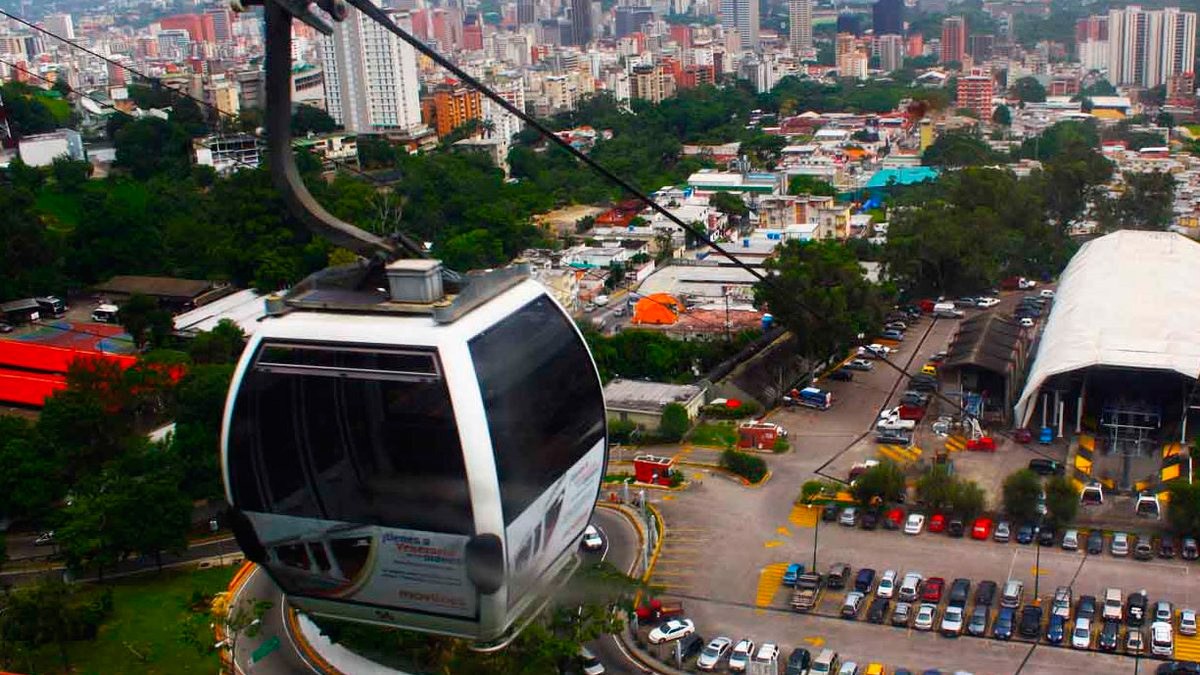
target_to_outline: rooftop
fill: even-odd
[[[608,409],[641,411],[655,413],[661,412],[662,407],[670,403],[679,403],[684,404],[703,394],[704,389],[696,385],[680,385],[623,379],[619,378],[610,381],[603,390]]]

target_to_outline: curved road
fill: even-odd
[[[290,675],[296,673],[322,673],[303,657],[297,644],[287,629],[286,604],[282,593],[267,574],[256,568],[238,590],[235,601],[264,600],[273,604],[264,616],[257,636],[241,636],[235,646],[234,660],[238,673],[253,673],[257,675]],[[599,553],[590,555],[612,563],[618,570],[631,572],[635,565],[640,565],[637,533],[632,524],[620,514],[608,508],[596,508],[593,521],[604,537],[605,547]],[[615,636],[607,635],[588,645],[606,666],[607,672],[622,675],[634,675],[648,672],[627,657]],[[251,666],[251,655],[263,642],[278,640],[279,648]]]

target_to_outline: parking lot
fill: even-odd
[[[1073,650],[1028,642],[963,637],[956,641],[914,630],[836,618],[844,594],[826,594],[816,614],[799,615],[786,606],[791,592],[780,585],[784,569],[792,561],[812,566],[815,544],[818,571],[824,573],[834,561],[878,570],[919,571],[926,577],[989,579],[1001,584],[1009,578],[1024,580],[1026,600],[1032,600],[1035,580],[1046,607],[1057,585],[1072,585],[1076,594],[1103,595],[1104,587],[1115,586],[1128,593],[1145,588],[1151,602],[1164,598],[1183,608],[1198,604],[1190,585],[1196,563],[1177,560],[1139,561],[1046,548],[1006,544],[949,538],[941,534],[906,535],[895,531],[867,531],[818,522],[812,510],[792,505],[803,482],[819,475],[844,479],[853,463],[881,455],[869,432],[880,409],[890,406],[904,389],[900,375],[886,365],[878,364],[869,372],[856,372],[852,382],[824,381],[819,385],[833,392],[837,400],[831,410],[782,409],[769,417],[789,430],[792,452],[766,458],[774,476],[762,487],[748,488],[731,481],[712,479],[681,493],[651,495],[663,513],[669,531],[651,583],[665,585],[667,595],[682,599],[701,636],[749,637],[779,643],[785,656],[793,647],[829,647],[861,665],[876,660],[896,667],[961,669],[977,673],[1133,673],[1136,660],[1125,656]],[[1037,456],[1063,454],[1060,448],[1002,442],[995,453],[952,452],[958,472],[998,492],[999,480]],[[912,373],[928,356],[947,347],[957,322],[925,318],[911,329],[890,360]],[[929,441],[917,440],[923,454],[935,452]]]

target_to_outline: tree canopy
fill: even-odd
[[[1015,81],[1009,90],[1009,95],[1018,99],[1023,103],[1045,102],[1046,98],[1046,89],[1034,76],[1024,76]]]

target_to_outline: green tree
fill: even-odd
[[[50,108],[36,95],[34,87],[15,81],[9,81],[0,86],[0,95],[4,101],[5,109],[10,128],[17,138],[53,131],[59,126]]]
[[[1195,536],[1200,533],[1200,483],[1189,483],[1182,481],[1171,482],[1168,489],[1169,499],[1167,509],[1167,519],[1172,531],[1176,534],[1182,536]]]
[[[1044,102],[1046,99],[1046,91],[1044,86],[1033,76],[1025,76],[1018,79],[1009,89],[1009,95],[1018,99],[1023,103],[1029,103]]]
[[[866,279],[852,251],[838,243],[830,241],[806,242],[791,240],[778,249],[776,257],[767,261],[768,278],[755,286],[755,298],[758,305],[767,308],[780,322],[791,330],[796,339],[798,352],[804,358],[815,361],[843,351],[856,340],[858,335],[878,326],[883,315],[883,302],[878,288]]]
[[[116,133],[114,138],[115,154],[115,166],[129,171],[136,180],[145,181],[156,175],[182,176],[186,174],[191,162],[191,148],[190,139],[186,129],[178,124],[152,117],[125,122]]]
[[[832,184],[810,175],[798,175],[790,177],[788,185],[788,194],[795,195],[801,195],[836,196],[837,190]]]
[[[869,468],[857,477],[851,486],[851,492],[859,503],[864,506],[871,506],[883,503],[893,503],[901,500],[906,490],[906,484],[904,472],[896,463],[883,458],[878,465]]]
[[[1011,125],[1012,121],[1011,112],[1007,105],[1001,104],[994,109],[991,119],[992,123],[995,124],[1006,127]]]
[[[1073,521],[1078,511],[1080,495],[1079,491],[1069,479],[1063,476],[1053,476],[1045,482],[1046,506],[1051,522],[1060,527],[1067,525]]]
[[[89,162],[72,160],[67,155],[54,158],[51,168],[51,172],[60,190],[65,191],[80,190],[92,173],[92,166]]]
[[[229,364],[235,362],[240,355],[245,345],[246,337],[244,331],[230,319],[223,319],[210,331],[202,331],[192,338],[188,346],[188,353],[193,363],[202,364]]]
[[[922,157],[922,163],[928,166],[956,167],[977,166],[1000,163],[1004,160],[999,154],[992,150],[984,140],[972,134],[960,132],[948,132],[940,135],[925,151]]]
[[[1098,221],[1103,231],[1114,231],[1120,229],[1147,230],[1165,230],[1171,223],[1174,216],[1173,209],[1176,180],[1170,173],[1161,171],[1146,172],[1124,172],[1122,176],[1126,188],[1117,199],[1103,198],[1097,202]]]
[[[136,346],[142,349],[149,345],[161,346],[174,328],[170,312],[159,308],[158,303],[154,298],[136,293],[120,308],[119,318],[122,326],[133,339]]]
[[[48,578],[15,589],[4,596],[0,610],[0,640],[6,645],[16,645],[27,656],[29,670],[33,672],[33,654],[44,645],[55,645],[64,671],[69,671],[71,667],[67,646],[68,642],[93,638],[99,625],[112,608],[112,593],[107,590],[98,596],[84,592],[77,586]]]
[[[1033,521],[1037,516],[1037,503],[1043,487],[1037,475],[1026,468],[1009,475],[1004,481],[1002,490],[1004,507],[1006,513],[1012,521],[1018,522]]]
[[[660,435],[667,441],[674,442],[681,440],[691,427],[691,420],[685,407],[677,403],[669,403],[663,407],[659,430]]]
[[[968,522],[979,516],[986,507],[986,495],[984,491],[975,481],[956,479],[950,499],[952,512]]]
[[[722,452],[720,463],[722,467],[734,474],[742,477],[752,484],[760,482],[765,476],[767,472],[766,462],[761,457],[732,449],[727,449]]]
[[[958,488],[957,481],[946,464],[936,464],[931,466],[917,479],[915,488],[918,501],[934,511],[949,511],[954,509],[954,501]]]
[[[62,495],[62,468],[59,455],[47,451],[46,443],[40,436],[36,426],[19,417],[6,415],[0,417],[0,465],[6,468],[0,474],[0,518],[13,519],[42,516],[50,511],[53,502]]]
[[[169,122],[183,130],[187,135],[193,138],[205,136],[211,133],[205,111],[201,109],[198,103],[190,98],[182,95],[175,95],[168,118]]]
[[[721,191],[712,195],[709,200],[710,205],[720,212],[729,216],[740,219],[749,214],[749,208],[740,195],[734,193]]]
[[[298,137],[303,136],[310,132],[321,134],[333,132],[339,128],[337,124],[331,116],[323,110],[306,104],[298,104],[293,111],[291,121],[292,135]]]

